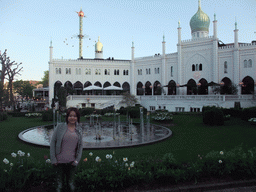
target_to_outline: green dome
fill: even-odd
[[[200,2],[199,5],[197,13],[192,17],[190,21],[190,25],[192,33],[198,31],[208,31],[209,33],[209,28],[210,20],[209,16],[202,11],[201,9]]]

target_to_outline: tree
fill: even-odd
[[[135,96],[130,94],[129,92],[125,92],[123,95],[123,98],[121,102],[119,103],[124,103],[125,104],[129,107],[135,105],[136,104],[138,100]]]
[[[22,69],[24,67],[19,68],[19,66],[23,63],[18,64],[13,62],[8,66],[7,70],[7,74],[8,76],[7,80],[9,81],[8,85],[9,95],[10,97],[9,98],[11,105],[14,103],[13,94],[13,82],[14,78],[16,75],[20,75],[20,73],[19,73]]]
[[[9,91],[6,92],[9,93],[10,97],[6,100],[11,101],[11,104],[13,104],[13,98],[12,87],[12,83],[14,79],[15,75],[19,74],[19,72],[23,69],[18,67],[23,63],[18,64],[13,61],[11,62],[9,57],[7,57],[7,48],[3,54],[2,55],[0,51],[0,61],[2,66],[0,76],[0,106],[2,109],[2,105],[4,94],[4,80],[6,79],[9,81],[8,88]],[[6,76],[6,75],[8,75],[7,79]],[[6,96],[8,97],[8,95]]]
[[[30,84],[29,81],[26,81],[21,80],[13,82],[13,86],[15,91],[15,93],[17,93],[23,97],[21,98],[25,98],[25,96],[28,100],[28,97],[32,98],[33,94],[33,90],[35,87]]]
[[[40,84],[43,84],[43,87],[48,87],[49,85],[49,70],[45,71],[44,70],[44,75],[42,79],[42,81],[40,81]]]

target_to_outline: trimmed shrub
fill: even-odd
[[[83,109],[79,109],[81,117],[82,116],[93,114],[93,112],[96,110],[93,108],[81,108]]]
[[[25,114],[28,112],[8,112],[8,115],[11,115],[13,117],[25,117]]]
[[[0,113],[0,121],[2,121],[7,120],[8,116],[7,117],[7,113]]]
[[[214,125],[223,125],[224,123],[224,115],[221,109],[219,108],[213,107],[212,106],[210,110],[210,108],[205,108],[205,109],[203,113],[203,121],[205,124]]]
[[[248,121],[248,119],[255,117],[256,117],[256,107],[251,107],[249,108],[244,108],[242,111],[242,115],[241,116],[242,120]]]
[[[42,114],[42,120],[45,121],[53,121],[53,110],[51,109],[52,110],[44,111]]]

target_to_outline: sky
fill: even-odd
[[[79,18],[76,12],[79,12],[81,7],[86,16],[83,20],[83,34],[88,37],[83,40],[83,58],[95,58],[95,43],[100,35],[100,40],[103,45],[103,58],[112,57],[127,60],[131,59],[131,51],[132,41],[134,42],[135,50],[135,58],[140,57],[153,56],[154,54],[162,52],[162,47],[163,35],[165,35],[166,47],[166,54],[177,52],[177,46],[178,34],[177,29],[179,20],[181,27],[181,36],[182,40],[186,40],[191,39],[191,31],[189,23],[191,18],[198,10],[198,0],[90,0],[0,0],[0,49],[2,53],[7,49],[7,54],[11,60],[22,64],[23,69],[20,76],[16,76],[16,80],[41,80],[45,71],[49,69],[49,48],[51,40],[53,47],[53,58],[58,59],[77,59],[79,56],[79,39],[75,38],[79,33]],[[256,0],[201,0],[201,8],[210,18],[209,36],[213,36],[213,27],[214,13],[216,14],[218,34],[218,39],[225,43],[234,43],[234,38],[235,20],[239,31],[239,42],[248,43],[256,39]]]

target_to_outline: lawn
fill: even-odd
[[[208,126],[203,124],[201,115],[178,114],[173,116],[173,125],[168,124],[167,127],[171,129],[173,133],[173,136],[164,141],[149,145],[129,148],[98,150],[85,150],[84,148],[82,158],[88,157],[89,152],[93,152],[94,155],[103,158],[108,154],[112,154],[115,150],[115,156],[119,158],[128,157],[129,160],[134,160],[138,158],[146,158],[150,156],[161,158],[166,153],[172,152],[178,161],[186,162],[197,159],[199,154],[204,155],[213,150],[229,150],[243,143],[246,148],[250,148],[255,147],[256,126],[252,125],[248,122],[243,121],[238,118],[232,118],[225,122],[224,126]],[[0,138],[0,159],[9,158],[11,157],[11,153],[20,150],[30,154],[35,160],[44,160],[45,155],[49,156],[49,148],[45,147],[40,147],[28,144],[23,142],[18,139],[18,134],[22,131],[28,128],[41,125],[51,124],[53,122],[44,122],[39,118],[13,117],[8,117],[8,120],[0,122],[0,127],[1,131]],[[83,117],[81,120],[85,120]]]

